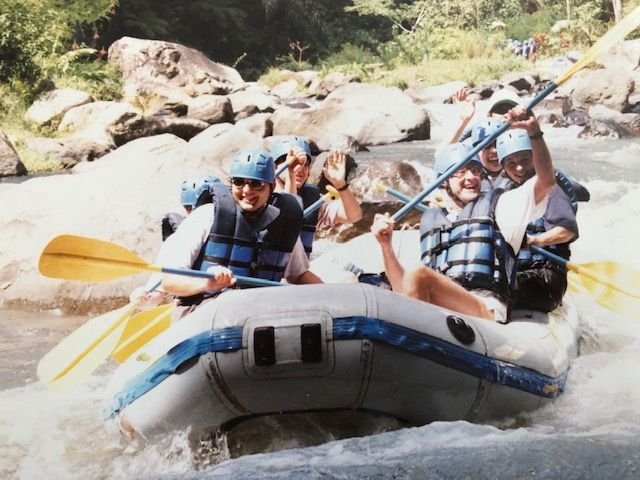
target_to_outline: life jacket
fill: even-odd
[[[274,193],[257,225],[251,225],[246,219],[242,210],[233,199],[230,189],[222,184],[212,189],[212,196],[215,207],[215,218],[203,251],[202,258],[194,268],[205,271],[211,266],[218,265],[227,267],[236,275],[248,276],[276,281],[281,280],[302,227],[302,211],[296,198],[292,195],[284,193]]]
[[[555,174],[556,182],[567,196],[570,200],[572,209],[576,214],[578,208],[577,203],[578,202],[577,195],[573,182],[564,174],[560,171],[556,169]]]
[[[319,209],[304,216],[300,237],[308,258],[311,254],[318,221]],[[304,210],[314,203],[321,197],[319,189],[316,185],[304,184],[298,193],[302,200]]]
[[[425,211],[421,220],[421,256],[423,264],[446,275],[467,289],[485,289],[493,291],[504,301],[508,303],[515,280],[515,255],[512,249],[502,236],[495,222],[495,205],[503,189],[493,189],[482,193],[477,199],[464,207],[456,221],[452,222],[446,217],[446,212],[439,208],[430,208]]]

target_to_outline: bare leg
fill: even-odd
[[[484,302],[469,292],[464,288],[446,276],[427,267],[422,265],[406,272],[403,281],[403,289],[405,294],[411,297],[462,313],[492,320],[494,316],[493,312],[487,308]]]

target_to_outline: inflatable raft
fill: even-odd
[[[578,354],[578,318],[569,304],[549,314],[529,311],[513,311],[512,321],[505,325],[456,313],[373,286],[360,283],[273,287],[229,291],[205,303],[134,354],[116,370],[110,385],[114,394],[105,416],[125,423],[144,439],[182,430],[201,431],[215,430],[244,419],[289,412],[371,412],[415,425],[438,421],[465,420],[481,422],[536,409],[563,393],[571,360]]]
[[[290,412],[344,410],[376,412],[416,425],[439,420],[466,420],[479,422],[533,410],[554,399],[563,391],[571,360],[577,353],[577,320],[568,307],[547,316],[536,312],[516,312],[512,321],[506,325],[464,316],[369,285],[333,285],[276,287],[230,292],[204,304],[135,354],[115,372],[112,385],[117,392],[106,412],[109,418],[125,419],[138,435],[146,439],[178,430],[216,430],[229,422],[257,416]]]

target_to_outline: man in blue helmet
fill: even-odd
[[[162,275],[162,290],[180,297],[181,305],[194,305],[235,284],[234,274],[292,283],[320,283],[320,279],[308,271],[309,263],[299,238],[300,229],[302,225],[302,211],[297,200],[289,194],[274,193],[275,179],[275,166],[272,158],[267,152],[260,150],[242,150],[235,155],[229,171],[230,186],[215,183],[210,190],[212,201],[196,208],[181,224],[175,233],[164,242],[158,262],[165,266],[177,268],[192,268],[210,272],[212,277],[206,279],[175,275]]]
[[[211,196],[210,191],[212,183],[220,183],[219,178],[211,175],[197,174],[199,175],[184,180],[181,186],[181,196],[180,194],[181,203],[187,215],[194,209],[203,204],[211,202]],[[163,241],[173,234],[184,219],[185,215],[181,213],[173,212],[169,212],[162,218],[162,235]]]
[[[354,223],[362,219],[362,211],[358,201],[350,190],[348,180],[348,160],[346,155],[339,151],[331,151],[327,157],[323,172],[324,177],[340,194],[340,199],[325,202],[318,210],[305,216],[301,234],[301,239],[308,256],[311,254],[316,230],[341,224]],[[307,183],[312,157],[308,141],[301,136],[278,136],[272,142],[271,153],[277,166],[289,162],[289,168],[277,178],[276,191],[282,191],[297,195],[302,199],[303,210],[316,202],[324,192],[317,186]]]
[[[386,274],[391,283],[393,290],[424,301],[466,314],[499,322],[507,322],[515,277],[515,253],[519,250],[529,221],[542,215],[546,209],[548,193],[556,183],[550,153],[541,139],[539,123],[522,108],[515,108],[506,115],[512,127],[525,129],[529,136],[536,139],[533,151],[533,161],[537,174],[520,188],[503,193],[501,189],[491,189],[481,193],[482,168],[477,156],[443,182],[442,188],[447,202],[444,207],[430,208],[424,213],[421,222],[421,242],[422,264],[405,271],[392,248],[393,221],[388,214],[376,216],[371,229],[381,246]],[[437,153],[434,171],[438,178],[463,159],[467,158],[470,148],[463,143],[449,144]]]
[[[545,248],[566,259],[570,260],[570,249],[569,244],[577,239],[579,233],[576,219],[577,199],[573,183],[561,171],[556,171],[556,184],[549,194],[548,205],[543,215],[533,221],[527,227],[525,245],[518,253],[517,266],[517,279],[515,295],[514,308],[531,309],[546,312],[552,311],[561,304],[567,285],[567,268],[551,261],[541,255],[531,251],[526,247],[533,245]],[[517,188],[535,175],[532,157],[533,144],[542,138],[530,138],[526,131],[518,129],[512,129],[499,136],[497,140],[497,153],[506,175],[513,182],[508,188]]]

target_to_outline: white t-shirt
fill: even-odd
[[[498,200],[495,211],[496,222],[500,231],[507,242],[512,246],[513,250],[517,253],[520,249],[527,225],[532,221],[543,216],[547,208],[548,202],[548,194],[539,203],[535,204],[535,192],[534,190],[537,177],[536,175],[517,188],[503,193]]]
[[[167,238],[162,246],[157,263],[165,267],[182,268],[192,268],[200,253],[208,237],[215,218],[215,209],[214,204],[205,204],[194,210],[180,225],[174,234]],[[309,262],[300,239],[298,238],[284,272],[284,278],[292,282],[309,269]]]
[[[318,221],[316,227],[318,229],[326,228],[335,226],[340,223],[337,218],[340,212],[342,205],[341,201],[335,200],[331,200],[324,203],[320,206],[318,216]]]

